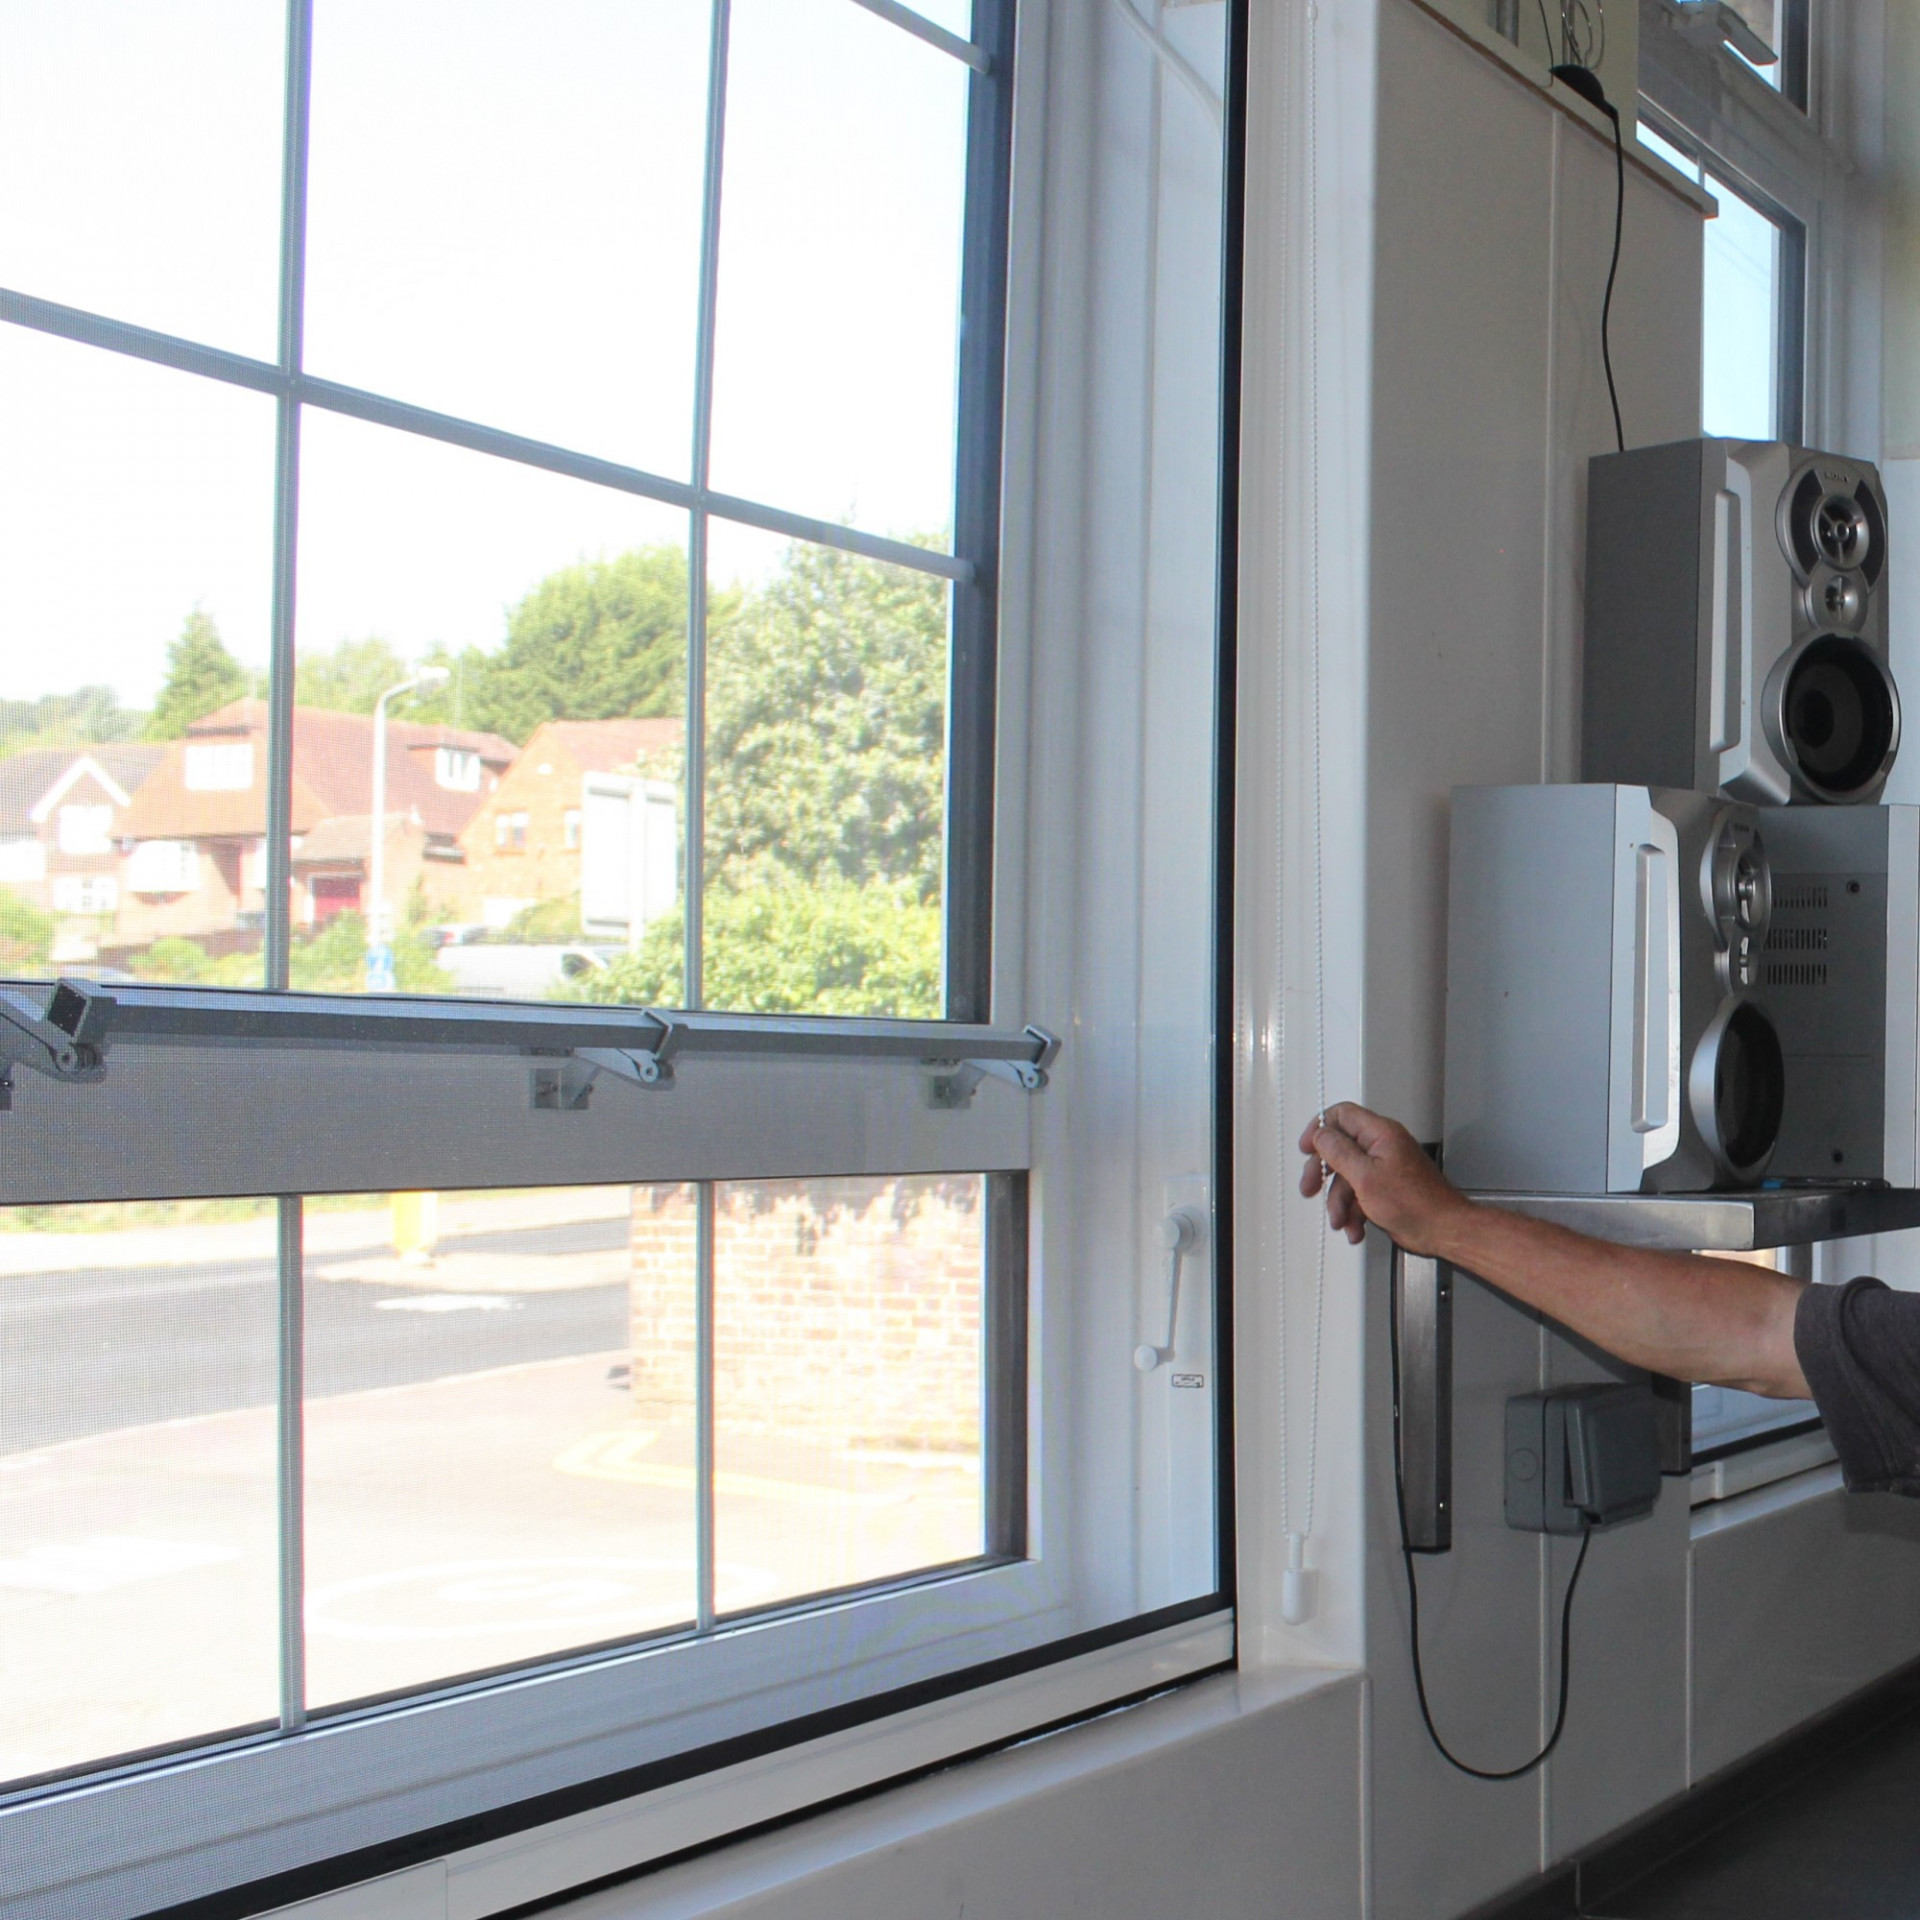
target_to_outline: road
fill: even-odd
[[[277,1390],[277,1284],[271,1259],[209,1267],[106,1268],[0,1280],[0,1455],[156,1422],[274,1404]],[[306,1389],[314,1398],[474,1373],[502,1366],[619,1350],[628,1344],[628,1289],[617,1283],[518,1294],[448,1295],[359,1280],[327,1280],[312,1271],[330,1262],[310,1259],[306,1287]],[[625,1246],[627,1223],[615,1218],[453,1237],[440,1243],[442,1254],[530,1256],[608,1253]]]

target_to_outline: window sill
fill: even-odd
[[[1348,1676],[1343,1670],[1288,1670],[1249,1676],[1229,1674],[1190,1689],[1152,1714],[1102,1713],[1104,1705],[1210,1673],[1233,1658],[1234,1616],[1223,1612],[839,1734],[421,1864],[405,1871],[278,1910],[290,1920],[481,1920],[615,1876],[1065,1722],[1095,1715],[1072,1742],[1045,1742],[1047,1778],[1093,1772],[1311,1693]],[[1000,1792],[1033,1790],[1024,1771],[1017,1788],[968,1769],[942,1778],[936,1791],[915,1801],[913,1825],[930,1829]],[[869,1844],[864,1832],[846,1840],[849,1853]]]

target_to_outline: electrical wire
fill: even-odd
[[[1621,251],[1624,209],[1624,162],[1621,117],[1618,109],[1607,103],[1605,109],[1611,119],[1616,163],[1616,212],[1612,251],[1603,304],[1601,327],[1602,355],[1615,429],[1617,450],[1624,453],[1626,446],[1618,394],[1610,349],[1610,317]]]
[[[1419,1594],[1407,1518],[1402,1447],[1402,1397],[1398,1287],[1389,1282],[1390,1373],[1391,1377],[1393,1468],[1397,1520],[1409,1602],[1409,1630],[1414,1684],[1421,1718],[1433,1746],[1447,1762],[1461,1772],[1482,1781],[1499,1782],[1517,1779],[1539,1768],[1557,1748],[1565,1729],[1569,1702],[1571,1659],[1571,1622],[1574,1599],[1592,1539],[1592,1529],[1585,1530],[1561,1608],[1559,1688],[1555,1721],[1544,1746],[1528,1761],[1508,1769],[1480,1769],[1460,1759],[1446,1745],[1436,1728],[1426,1690],[1420,1641]]]
[[[1143,17],[1130,0],[1112,0],[1113,6],[1134,34],[1154,57],[1198,102],[1217,128],[1224,125],[1224,105],[1222,99],[1175,47],[1160,29]]]

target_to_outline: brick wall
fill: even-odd
[[[984,1183],[979,1177],[842,1178],[719,1184],[715,1193],[716,1422],[726,1430],[776,1432],[858,1448],[975,1451],[981,1444]],[[691,1410],[694,1386],[694,1189],[690,1186],[636,1186],[631,1214],[633,1393],[643,1418],[671,1418]]]

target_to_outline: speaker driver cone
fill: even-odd
[[[1766,720],[1775,744],[1807,788],[1819,798],[1844,801],[1866,796],[1886,775],[1898,749],[1900,723],[1898,699],[1889,671],[1878,652],[1853,636],[1826,632],[1812,637],[1782,659],[1770,681]]]
[[[1697,1045],[1689,1075],[1689,1100],[1696,1125],[1723,1176],[1738,1184],[1750,1184],[1760,1178],[1778,1140],[1785,1104],[1784,1056],[1775,1027],[1756,1002],[1731,997],[1723,1003]]]

